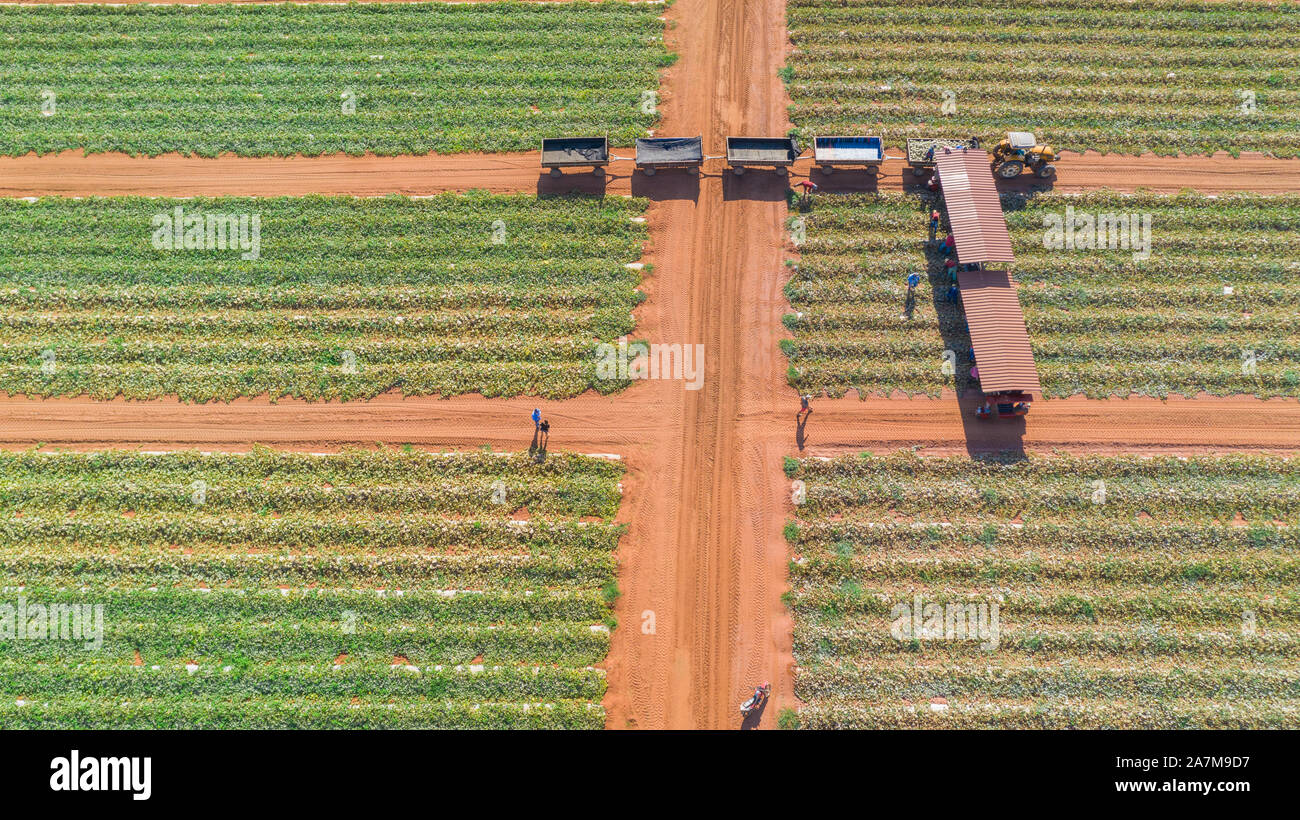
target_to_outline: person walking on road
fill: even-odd
[[[801,407],[799,412],[803,414],[811,414],[810,402],[811,396],[810,394],[800,395],[801,403]]]
[[[535,426],[535,431],[540,430],[541,418],[540,410],[535,408],[532,412],[531,417],[534,422]]]

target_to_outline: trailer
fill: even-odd
[[[541,155],[541,165],[543,169],[549,169],[550,176],[557,177],[561,176],[563,167],[591,167],[595,176],[603,176],[610,159],[607,137],[582,137],[580,138],[544,138],[542,142]]]
[[[821,172],[826,175],[831,175],[835,167],[864,167],[868,175],[876,175],[879,171],[884,159],[882,138],[878,136],[827,136],[814,138],[814,164],[820,167]]]
[[[788,169],[799,156],[800,150],[797,141],[793,138],[776,138],[738,137],[728,136],[726,141],[728,166],[737,175],[742,175],[748,167],[773,167],[777,174],[783,176],[788,174]]]
[[[655,175],[658,170],[680,168],[691,174],[697,174],[704,160],[701,135],[693,138],[640,138],[636,140],[635,168],[650,176]]]
[[[963,148],[977,149],[980,141],[974,137],[967,139],[925,138],[910,138],[906,140],[907,158],[907,164],[912,170],[913,175],[919,177],[923,176],[935,167],[935,157],[946,148],[958,149]]]

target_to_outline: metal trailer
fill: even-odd
[[[728,166],[737,175],[742,175],[748,167],[773,167],[777,174],[783,176],[788,175],[788,167],[792,165],[801,153],[797,141],[793,138],[765,138],[728,136],[726,141]]]
[[[555,138],[543,139],[541,151],[541,165],[543,169],[549,169],[550,176],[559,177],[562,173],[562,168],[571,167],[591,167],[595,176],[603,176],[610,159],[607,137],[583,137],[581,138]]]
[[[912,170],[914,176],[920,177],[935,167],[935,154],[946,148],[967,148],[976,149],[980,146],[977,138],[963,139],[931,138],[910,138],[906,140],[907,156],[907,164]]]
[[[705,158],[703,154],[702,135],[692,138],[640,138],[636,140],[635,168],[650,176],[655,175],[658,170],[680,168],[691,174],[697,174]]]
[[[818,166],[823,174],[830,175],[836,167],[864,167],[867,173],[873,176],[877,174],[884,159],[882,138],[877,136],[827,136],[814,138],[814,164]]]

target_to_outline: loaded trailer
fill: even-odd
[[[813,138],[814,164],[818,166],[823,174],[830,175],[836,167],[864,167],[867,173],[873,176],[877,174],[884,159],[882,138],[878,136],[825,136]]]
[[[726,155],[728,166],[737,175],[742,175],[749,167],[773,167],[778,175],[785,176],[801,152],[795,138],[770,138],[729,136],[726,141],[727,151]]]
[[[690,138],[641,138],[636,140],[635,168],[652,177],[658,170],[683,168],[689,174],[697,174],[704,160],[701,136]]]
[[[923,176],[929,171],[935,169],[936,155],[942,153],[946,149],[958,149],[962,148],[979,149],[979,140],[973,137],[968,139],[928,138],[909,138],[906,142],[907,164],[912,170],[913,175],[919,177]]]
[[[541,155],[541,165],[543,169],[549,169],[550,176],[557,177],[562,176],[562,169],[570,167],[590,167],[596,176],[603,176],[610,159],[607,136],[606,137],[544,138],[542,142]]]

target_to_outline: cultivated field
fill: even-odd
[[[1300,197],[1120,195],[1104,192],[1081,195],[1004,196],[1004,208],[1017,260],[1012,266],[1044,390],[1048,396],[1200,393],[1300,397],[1300,297],[1293,286],[1300,257]],[[926,249],[928,212],[914,196],[883,194],[822,198],[812,213],[801,215],[807,239],[800,247],[799,270],[785,290],[795,312],[785,317],[796,338],[784,345],[791,355],[791,382],[803,391],[937,394],[944,388],[970,389],[970,342],[959,306],[947,300],[949,277],[941,254]],[[1069,207],[1074,215],[1150,214],[1149,256],[1135,259],[1135,248],[1046,248],[1045,217],[1065,219]],[[906,276],[913,271],[927,273],[909,319],[906,315]],[[956,352],[955,366],[944,369],[944,350]]]
[[[1261,456],[1166,458],[1054,456],[1015,461],[932,458],[901,454],[788,462],[787,473],[806,483],[806,499],[787,531],[794,555],[788,599],[794,613],[800,723],[807,728],[1192,728],[1300,727],[1300,601],[1294,584],[1300,535],[1300,462]],[[996,627],[974,634],[975,619],[949,618],[947,604],[998,606]],[[906,632],[916,604],[945,606],[943,622]]]
[[[621,464],[609,460],[554,454],[540,462],[528,455],[461,454],[452,456],[395,451],[350,451],[330,456],[283,454],[261,449],[242,455],[102,453],[0,453],[0,581],[8,605],[102,604],[103,644],[93,652],[77,642],[0,639],[0,726],[13,727],[179,728],[370,727],[601,728],[604,672],[592,668],[608,651],[614,585]]]
[[[6,53],[0,67],[0,154],[48,153],[68,149],[153,155],[174,151],[212,157],[224,151],[246,156],[368,152],[384,155],[537,149],[543,136],[570,133],[608,134],[615,145],[631,144],[658,120],[643,94],[659,89],[658,70],[672,61],[664,48],[660,5],[617,2],[557,4],[515,3],[450,4],[437,2],[416,4],[7,7],[0,9],[0,38]]]
[[[1201,153],[1250,150],[1288,157],[1300,155],[1294,135],[1300,128],[1300,6],[1293,2],[1263,3],[1252,0],[1143,0],[1029,0],[1011,5],[985,0],[789,0],[788,21],[794,53],[789,57],[791,118],[804,136],[883,131],[889,144],[900,145],[906,137],[960,134],[999,139],[1008,130],[1030,130],[1057,148],[1125,153]]]
[[[640,273],[625,268],[641,256],[643,199],[470,195],[427,198],[87,199],[0,200],[0,291],[7,305],[0,323],[0,390],[11,394],[146,398],[174,395],[191,402],[263,395],[326,399],[366,398],[380,393],[572,396],[590,388],[608,392],[625,383],[596,378],[594,345],[632,331]],[[209,214],[257,216],[260,226],[257,259],[244,259],[253,243],[223,249],[158,248],[154,233],[185,225],[184,218]]]

